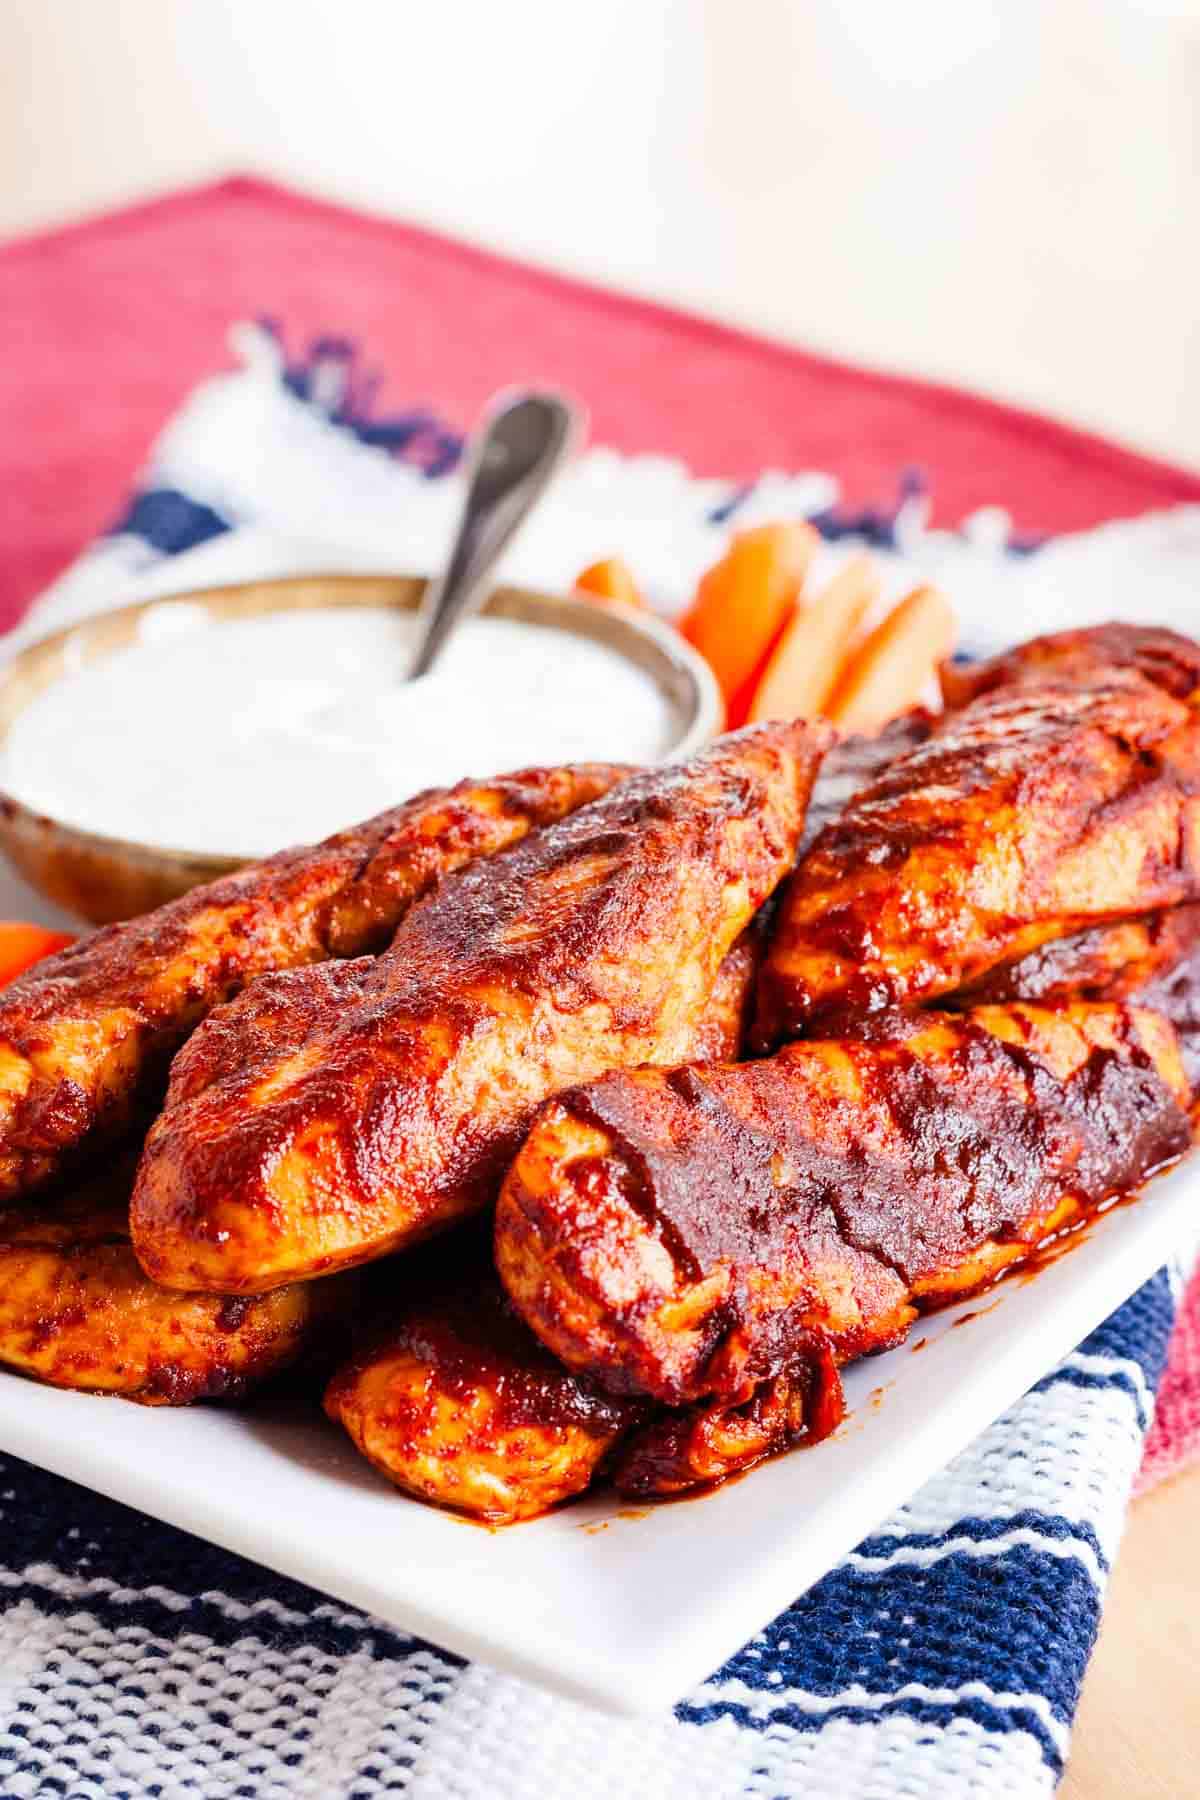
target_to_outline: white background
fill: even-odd
[[[1200,466],[1200,0],[598,0],[17,0],[0,0],[0,232],[52,222],[107,203],[234,168],[254,168],[566,268],[671,298],[865,361],[945,376],[1049,409]]]

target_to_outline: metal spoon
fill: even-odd
[[[560,394],[519,391],[500,400],[471,446],[466,497],[450,556],[442,574],[428,584],[419,609],[416,650],[407,677],[411,680],[427,674],[443,651],[456,626],[482,604],[487,578],[499,557],[559,467],[579,433],[581,421],[577,409]]]

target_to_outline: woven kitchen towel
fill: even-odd
[[[1070,1725],[1182,1292],[1183,1264],[1161,1273],[809,1593],[661,1722],[618,1724],[418,1642],[313,1593],[8,1458],[1,1461],[0,1792],[6,1795],[370,1796],[390,1792],[458,1800],[768,1797],[1029,1796],[1050,1792],[1064,1761]],[[24,634],[136,594],[347,561],[421,567],[437,559],[454,506],[456,438],[425,413],[372,419],[356,391],[354,358],[338,346],[289,365],[270,333],[240,332],[245,367],[200,391],[163,437],[120,525],[33,610]],[[693,480],[678,463],[592,451],[514,552],[512,575],[557,584],[599,553],[627,554],[657,604],[671,612],[734,524],[792,509],[817,518],[835,558],[846,541],[870,540],[888,563],[892,587],[933,572],[952,590],[974,649],[1057,623],[1124,614],[1185,621],[1200,562],[1200,517],[1183,509],[1034,547],[1013,543],[1001,511],[978,514],[958,532],[928,532],[920,487],[898,478],[894,510],[851,517],[830,477],[813,472],[748,484]]]
[[[604,1718],[419,1642],[251,1565],[25,1465],[0,1457],[5,1612],[0,1619],[0,1792],[7,1796],[242,1796],[255,1800],[408,1794],[426,1800],[724,1800],[740,1794],[825,1800],[947,1800],[1048,1795],[1063,1765],[1071,1722],[1174,1314],[1171,1278],[1163,1271],[830,1574],[676,1709],[675,1716],[645,1724]]]
[[[0,619],[4,626],[109,522],[113,496],[128,486],[161,424],[217,362],[227,324],[267,307],[305,337],[335,325],[369,348],[378,362],[356,384],[378,380],[381,395],[431,402],[460,428],[469,424],[491,391],[513,381],[551,381],[588,401],[597,440],[629,454],[654,447],[703,472],[749,477],[766,468],[832,470],[856,503],[887,498],[900,460],[918,458],[934,479],[935,520],[949,523],[1000,497],[1024,530],[1066,532],[1200,498],[1200,476],[1151,461],[1085,433],[943,385],[858,369],[634,297],[549,273],[393,220],[380,219],[259,180],[235,176],[0,246],[0,335],[6,351],[0,389]]]

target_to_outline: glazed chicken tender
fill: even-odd
[[[611,1481],[619,1492],[636,1499],[665,1498],[699,1488],[711,1488],[782,1451],[819,1441],[835,1430],[845,1413],[838,1369],[827,1346],[814,1344],[813,1362],[794,1362],[755,1388],[749,1399],[741,1402],[707,1401],[686,1408],[661,1412],[626,1438],[610,1469]]]
[[[560,1089],[614,1067],[676,1063],[685,1056],[725,955],[792,864],[816,767],[828,740],[823,729],[799,724],[747,728],[685,763],[646,772],[512,850],[450,876],[408,914],[383,956],[270,977],[200,1027],[175,1061],[165,1108],[149,1133],[131,1205],[134,1247],[151,1278],[173,1287],[251,1293],[387,1254],[486,1207],[538,1104]]]
[[[754,1048],[767,1049],[789,1037],[820,1032],[844,1016],[929,1000],[962,987],[990,968],[1085,927],[1200,898],[1200,722],[1187,706],[1133,672],[1111,669],[1087,686],[1065,681],[1000,688],[945,719],[929,740],[892,764],[819,834],[780,898],[774,935],[760,980]]]
[[[802,854],[827,825],[837,818],[852,799],[879,778],[892,763],[927,740],[935,727],[934,715],[921,707],[901,714],[875,735],[851,734],[843,737],[826,753],[813,788],[800,847]]]
[[[332,1380],[324,1397],[327,1415],[346,1429],[359,1451],[389,1479],[418,1498],[494,1523],[510,1523],[541,1514],[587,1487],[597,1467],[625,1430],[646,1413],[645,1404],[612,1396],[587,1377],[570,1372],[548,1353],[514,1312],[483,1258],[405,1307],[401,1322],[356,1356]]]
[[[235,1298],[168,1292],[147,1280],[133,1253],[127,1225],[132,1161],[112,1173],[97,1177],[66,1196],[0,1211],[0,1364],[55,1386],[120,1396],[150,1405],[180,1405],[201,1399],[233,1399],[322,1346],[336,1353],[343,1314],[353,1305],[355,1276],[313,1286],[293,1286],[262,1297]]]
[[[1173,1031],[1158,1014],[1134,1007],[1080,1004],[1053,1011],[1027,1006],[983,1007],[964,1015],[887,1015],[866,1038],[793,1044],[769,1061],[615,1073],[563,1094],[542,1109],[504,1183],[494,1226],[496,1263],[511,1299],[545,1344],[566,1363],[618,1393],[646,1394],[674,1406],[708,1398],[737,1406],[751,1400],[759,1384],[798,1362],[811,1367],[828,1352],[838,1362],[899,1343],[922,1307],[976,1291],[1057,1231],[1184,1152],[1190,1143],[1186,1084]]]
[[[553,1359],[513,1310],[498,1283],[486,1235],[474,1256],[454,1238],[447,1240],[431,1279],[425,1275],[429,1254],[404,1260],[398,1280],[409,1296],[398,1303],[396,1324],[379,1332],[330,1383],[324,1404],[330,1418],[344,1426],[361,1452],[393,1483],[424,1501],[469,1513],[490,1523],[509,1523],[539,1515],[585,1488],[622,1435],[647,1412],[643,1403],[617,1399]],[[740,1045],[755,968],[759,934],[752,926],[726,956],[693,1042],[698,1057],[733,1056]]]
[[[946,1004],[958,1007],[1017,1000],[1053,1005],[1079,1000],[1134,1001],[1163,1015],[1175,1030],[1184,1071],[1192,1090],[1193,1107],[1200,1096],[1200,903],[1094,928],[1047,944],[1019,960],[995,968],[969,988],[947,997]]]
[[[944,663],[939,672],[944,701],[948,709],[960,708],[983,693],[1025,682],[1038,682],[1048,677],[1092,681],[1109,669],[1131,669],[1176,698],[1194,705],[1200,696],[1200,643],[1170,629],[1116,622],[1061,632],[1032,638],[989,660],[966,664]]]
[[[606,791],[628,771],[603,764],[522,772],[427,793],[314,847],[290,850],[189,893],[148,915],[104,928],[32,969],[0,993],[0,1200],[31,1190],[67,1168],[81,1151],[118,1137],[161,1095],[170,1058],[200,1020],[262,973],[382,948],[410,904],[449,870],[512,845],[531,829],[559,818]]]

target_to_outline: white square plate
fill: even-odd
[[[832,1565],[1097,1325],[1168,1257],[1200,1212],[1199,1160],[1154,1182],[1139,1202],[1115,1207],[1035,1278],[1017,1278],[917,1326],[908,1345],[847,1371],[848,1420],[830,1442],[783,1457],[710,1496],[639,1512],[604,1494],[532,1523],[492,1533],[399,1496],[351,1449],[348,1439],[320,1416],[197,1408],[172,1412],[49,1389],[0,1373],[0,1444],[5,1450],[263,1563],[448,1648],[608,1709],[637,1714],[665,1708],[708,1674]],[[0,876],[0,916],[50,916],[10,877]]]

